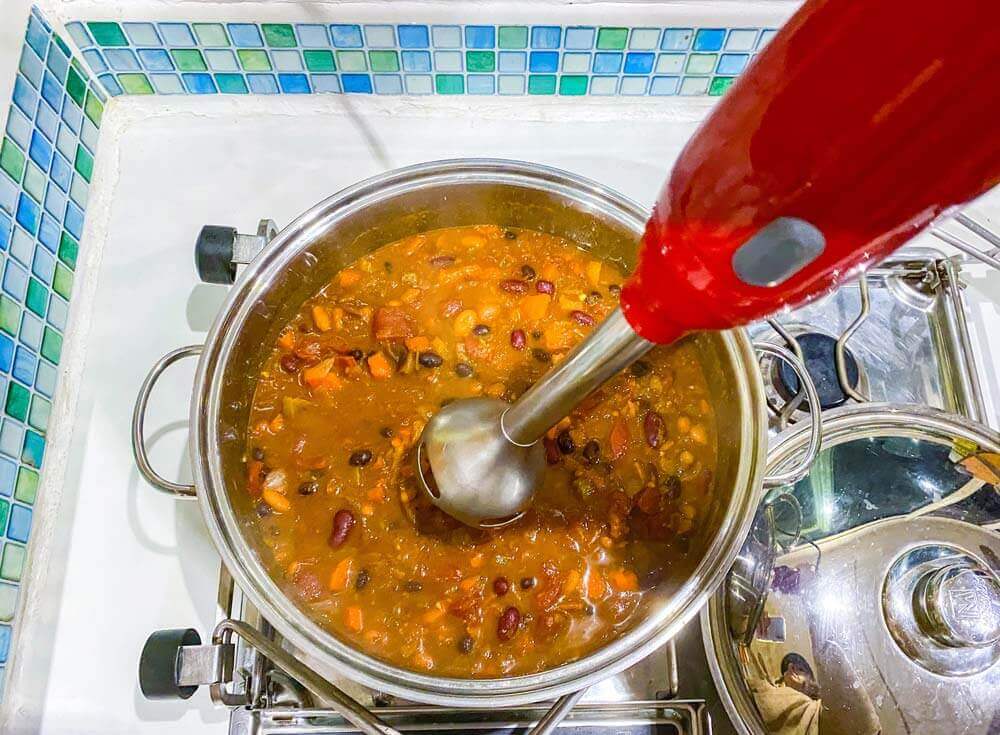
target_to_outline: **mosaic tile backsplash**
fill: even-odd
[[[35,8],[30,14],[14,83],[13,98],[0,142],[0,385],[2,412],[0,419],[0,689],[10,649],[32,520],[62,346],[99,131],[106,97]]]
[[[776,30],[761,28],[621,27],[530,25],[331,24],[89,21],[68,23],[67,30],[108,94],[279,94],[346,93],[397,95],[584,95],[721,96]]]

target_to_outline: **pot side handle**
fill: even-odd
[[[151,392],[161,374],[171,365],[183,358],[200,355],[203,349],[203,345],[191,345],[172,350],[155,363],[145,378],[135,402],[132,418],[132,447],[134,459],[140,474],[155,488],[170,495],[187,498],[195,497],[196,490],[194,485],[181,484],[165,479],[151,465],[145,444],[144,431],[145,414]]]

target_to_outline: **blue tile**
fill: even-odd
[[[61,83],[65,82],[66,77],[69,64],[69,60],[62,50],[56,43],[50,44],[47,65],[49,69],[53,74]]]
[[[686,50],[689,48],[693,34],[693,29],[687,28],[670,28],[665,30],[661,39],[660,49],[665,50]]]
[[[62,119],[70,130],[75,134],[79,134],[83,116],[82,110],[72,102],[72,98],[67,95],[64,101],[62,112]]]
[[[41,361],[38,366],[35,383],[35,389],[44,396],[51,399],[53,395],[57,381],[57,372],[55,367],[45,361]]]
[[[194,36],[186,23],[159,23],[159,32],[165,45],[170,46],[190,47],[197,45]]]
[[[55,140],[58,129],[58,114],[53,110],[47,106],[42,105],[38,110],[35,120],[35,126],[51,141]]]
[[[43,247],[36,247],[32,265],[32,272],[36,277],[47,285],[51,285],[52,280],[55,268],[55,258]],[[29,383],[32,381],[24,381]]]
[[[136,46],[146,46],[159,44],[163,42],[155,27],[152,23],[144,22],[124,22],[122,26],[131,43]]]
[[[341,81],[344,93],[360,93],[369,94],[373,92],[371,77],[366,74],[341,74]]]
[[[403,70],[413,72],[427,72],[431,70],[431,57],[429,51],[401,51]]]
[[[153,48],[147,49],[138,49],[139,58],[144,68],[150,71],[173,71],[174,65],[169,54],[165,49]]]
[[[396,48],[396,36],[394,26],[383,24],[370,24],[364,26],[364,36],[366,44],[369,48]]]
[[[20,455],[23,447],[24,433],[24,427],[11,419],[4,419],[0,425],[0,451],[9,456],[16,458]]]
[[[98,79],[110,95],[114,97],[119,96],[123,94],[123,90],[115,77],[109,74],[98,75]]]
[[[41,91],[42,98],[55,110],[61,109],[63,93],[63,86],[48,72],[46,72],[44,78]]]
[[[0,663],[6,662],[8,658],[12,635],[12,630],[10,625],[0,624]]]
[[[296,24],[295,29],[301,46],[307,48],[328,47],[331,45],[329,36],[325,25],[317,24]]]
[[[435,48],[459,48],[462,44],[461,28],[456,25],[436,25],[432,27],[432,43]]]
[[[230,37],[234,45],[238,47],[250,48],[257,47],[263,47],[263,39],[259,29],[255,24],[241,23],[231,23],[227,25]]]
[[[652,71],[655,57],[653,53],[644,53],[630,52],[625,56],[624,72],[627,74],[647,74]]]
[[[32,49],[37,53],[40,58],[44,58],[45,56],[50,34],[46,31],[43,25],[39,19],[33,15],[30,14],[26,31],[26,40]]]
[[[166,95],[186,94],[185,89],[178,75],[167,73],[151,73],[149,76],[152,84],[157,93]]]
[[[2,284],[3,291],[17,300],[23,300],[28,284],[28,276],[27,272],[12,260],[8,259],[5,266]]]
[[[0,213],[0,250],[7,250],[11,239],[12,221],[7,215]]]
[[[394,95],[403,94],[402,78],[398,75],[388,74],[375,74],[373,78],[374,86],[374,92],[378,94]]]
[[[623,61],[623,54],[618,52],[599,52],[594,55],[592,70],[594,74],[615,74],[620,73]]]
[[[70,190],[70,199],[82,208],[85,208],[89,191],[89,184],[81,177],[78,174],[74,176],[74,182]],[[70,217],[67,213],[67,219]],[[82,218],[81,225],[82,227]]]
[[[21,454],[21,459],[25,464],[38,468],[42,466],[44,455],[45,445],[45,441],[43,437],[37,433],[31,430],[27,430],[25,434],[23,450]]]
[[[529,70],[532,72],[556,72],[558,68],[559,53],[555,52],[542,52],[534,51],[530,53],[529,64]]]
[[[493,48],[496,43],[496,34],[494,26],[465,26],[465,44],[467,48],[478,49],[484,49]]]
[[[398,25],[397,32],[399,43],[401,48],[428,48],[430,44],[429,41],[429,32],[426,25]]]
[[[718,74],[729,75],[735,75],[741,73],[747,65],[749,58],[749,54],[723,54],[720,59],[716,70]]]
[[[28,147],[32,130],[32,123],[22,112],[15,107],[10,107],[6,130],[9,137],[13,140],[25,151]]]
[[[342,93],[339,77],[335,74],[312,74],[311,79],[313,90],[317,93]]]
[[[72,21],[65,26],[71,38],[79,48],[84,48],[95,45],[89,33],[83,24],[77,21]]]
[[[699,29],[695,35],[693,49],[696,51],[716,51],[721,49],[725,39],[726,33],[725,29],[720,28],[716,29]]]
[[[40,131],[36,131],[32,136],[29,152],[30,159],[36,163],[43,172],[48,172],[52,159],[53,151],[52,146],[45,138]]]
[[[62,332],[66,327],[68,319],[68,303],[56,294],[51,292],[48,306],[47,321],[55,328]]]
[[[277,94],[279,91],[276,79],[270,74],[256,74],[247,74],[247,79],[248,85],[252,93],[257,94]]]
[[[557,26],[532,26],[530,36],[532,49],[559,49],[561,42],[561,28]]]
[[[214,94],[218,91],[211,74],[205,73],[185,73],[181,75],[185,86],[191,94]]]
[[[363,46],[363,40],[360,26],[356,24],[335,24],[330,26],[331,36],[334,46],[340,48],[359,48]]]
[[[67,206],[64,223],[66,229],[79,241],[82,235],[84,216],[83,211],[71,201]]]
[[[527,68],[527,56],[526,52],[518,51],[501,51],[498,56],[498,72],[524,72]]]
[[[13,230],[9,251],[10,256],[24,266],[28,267],[33,256],[34,248],[34,244],[32,236],[19,227],[15,227]]]
[[[307,94],[311,92],[307,75],[303,74],[285,73],[277,75],[281,91],[287,94]]]
[[[13,364],[15,349],[15,345],[14,341],[4,334],[0,334],[0,371],[7,373],[11,371]]]
[[[106,49],[105,52],[106,61],[113,70],[118,71],[139,71],[140,67],[139,63],[134,53],[129,49]]]
[[[23,46],[18,68],[24,76],[36,89],[40,86],[44,69],[42,61],[34,53],[29,47]]]
[[[11,506],[7,532],[8,538],[21,543],[27,543],[31,527],[32,513],[30,509],[24,506],[15,504]],[[0,661],[6,660],[8,641],[4,641],[3,629],[9,627],[0,625]]]
[[[22,193],[19,199],[16,215],[16,220],[22,227],[33,235],[37,233],[40,215],[40,207],[28,194]]]
[[[0,495],[10,497],[13,493],[16,482],[18,468],[16,464],[7,459],[0,457]]]
[[[42,322],[33,314],[25,310],[22,314],[22,320],[19,334],[20,342],[37,352],[40,350],[44,326]]]
[[[652,79],[649,92],[651,96],[667,96],[677,94],[680,78],[676,76],[657,76]]]
[[[470,74],[467,78],[467,93],[473,95],[491,95],[495,94],[495,79],[493,75],[483,74]]]
[[[43,214],[38,234],[38,238],[41,243],[53,253],[57,252],[60,236],[60,229],[59,220],[46,214]]]
[[[48,186],[45,196],[44,205],[45,211],[53,218],[57,218],[61,219],[64,213],[67,199],[65,193],[57,186]],[[42,221],[39,228],[39,239],[42,239],[42,231],[48,218],[43,214]]]
[[[571,50],[587,50],[592,48],[594,43],[596,31],[594,27],[571,27],[566,29],[565,34],[565,48]]]
[[[32,88],[29,82],[21,75],[17,75],[13,92],[13,103],[29,118],[33,118],[35,114],[35,110],[38,100],[36,92]]]
[[[19,188],[7,177],[0,174],[0,209],[6,210],[9,214],[14,214]]]
[[[92,49],[83,51],[83,56],[95,74],[101,74],[108,71],[108,67],[99,51]]]
[[[38,360],[37,356],[31,351],[22,345],[17,347],[13,363],[12,368],[8,368],[15,379],[29,386],[33,385],[35,378],[35,371],[37,366]]]

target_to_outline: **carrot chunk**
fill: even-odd
[[[341,560],[335,567],[331,575],[329,582],[329,589],[332,591],[342,591],[347,588],[353,564],[353,559],[348,557]]]
[[[363,628],[363,614],[361,608],[356,606],[350,606],[345,609],[344,620],[346,627],[353,632],[361,632]]]
[[[368,358],[367,362],[369,370],[373,378],[377,380],[383,380],[389,378],[392,374],[392,366],[382,352],[378,352]]]

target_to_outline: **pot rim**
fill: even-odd
[[[586,210],[599,211],[641,235],[648,215],[639,205],[596,182],[557,169],[524,162],[494,159],[455,159],[414,165],[381,174],[339,191],[306,211],[280,232],[229,293],[206,338],[205,348],[199,360],[191,411],[192,432],[190,450],[199,505],[213,541],[234,580],[263,615],[291,644],[331,670],[343,671],[360,684],[405,698],[443,706],[518,705],[555,697],[589,686],[636,663],[671,638],[699,609],[728,571],[752,520],[762,481],[767,439],[763,393],[756,355],[745,330],[737,329],[720,334],[739,380],[733,391],[745,420],[741,429],[741,460],[735,478],[731,509],[696,568],[669,601],[622,636],[578,660],[537,673],[497,679],[468,679],[427,675],[391,665],[348,645],[310,619],[275,583],[244,536],[228,497],[219,458],[218,403],[224,365],[249,312],[285,264],[324,234],[329,227],[371,203],[414,190],[443,184],[472,183],[519,185],[559,194]]]

